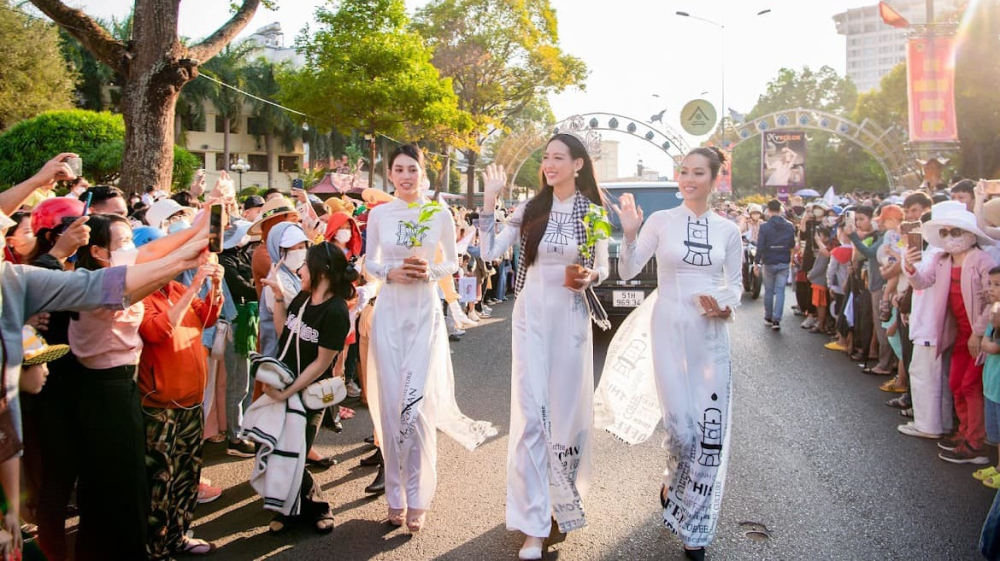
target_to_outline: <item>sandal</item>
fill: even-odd
[[[892,371],[880,371],[873,367],[867,367],[862,369],[862,372],[866,374],[872,375],[887,376],[892,375]]]
[[[895,377],[882,384],[879,388],[882,391],[890,393],[905,393],[908,391],[907,388],[900,388],[896,387],[897,378]]]
[[[398,509],[388,508],[388,522],[395,526],[402,526],[404,522],[405,509]]]
[[[217,547],[213,544],[202,539],[187,537],[185,536],[180,543],[175,549],[176,552],[191,555],[205,555],[214,552]]]
[[[985,486],[991,489],[1000,490],[1000,475],[995,475],[990,477],[989,477],[982,481]]]
[[[332,514],[328,513],[316,518],[315,525],[317,532],[324,534],[330,533],[334,528],[334,518]]]
[[[903,409],[899,411],[899,414],[904,417],[909,418],[913,418],[913,409],[911,408],[906,408],[908,409]]]
[[[407,512],[406,519],[406,525],[411,534],[416,534],[421,530],[426,520],[426,510],[412,509]]]
[[[884,403],[888,406],[900,409],[905,409],[910,408],[911,404],[908,394],[904,394],[897,397],[888,400]]]
[[[345,420],[352,419],[355,415],[355,411],[352,409],[344,407],[339,407],[339,419]]]

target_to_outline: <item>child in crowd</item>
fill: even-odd
[[[837,339],[825,345],[827,349],[845,352],[852,347],[852,327],[844,311],[848,300],[848,282],[850,274],[850,264],[853,253],[853,247],[848,236],[843,228],[838,228],[834,237],[839,244],[830,250],[831,254],[827,271],[827,285],[834,298],[834,309],[836,316],[835,328]]]
[[[1000,266],[989,270],[989,286],[988,291],[991,304],[991,315],[990,322],[983,337],[981,347],[986,356],[983,371],[983,386],[985,409],[985,421],[988,444],[995,446],[1000,445],[1000,342],[1000,272]],[[974,472],[973,477],[983,482],[984,485],[992,489],[1000,489],[1000,470],[992,465]]]
[[[815,311],[815,324],[808,330],[813,333],[827,333],[828,306],[827,271],[830,260],[830,246],[832,238],[831,232],[825,225],[814,228],[815,253],[813,264],[807,276],[811,286],[812,297],[811,302]]]

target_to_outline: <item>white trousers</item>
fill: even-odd
[[[910,392],[913,405],[914,421],[915,427],[922,432],[930,434],[942,434],[951,432],[953,425],[953,399],[948,383],[948,377],[950,352],[938,357],[936,346],[926,346],[915,342],[909,372]]]

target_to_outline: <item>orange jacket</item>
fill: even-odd
[[[170,324],[167,313],[181,298],[188,288],[173,280],[164,287],[144,299],[145,314],[139,329],[144,344],[139,364],[138,383],[144,406],[159,408],[191,407],[202,402],[207,381],[207,350],[202,343],[203,328],[216,324],[221,305],[211,305],[196,297],[176,328]]]

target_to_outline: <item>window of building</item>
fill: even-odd
[[[868,33],[871,32],[875,32],[876,30],[876,24],[874,23],[867,23],[865,24],[864,25],[864,32]]]
[[[230,153],[230,162],[227,166],[224,161],[224,154],[220,152],[215,154],[216,164],[215,170],[224,170],[229,171],[231,165],[236,163],[239,158],[239,155],[235,153]]]
[[[251,167],[251,171],[262,171],[266,172],[269,168],[267,155],[261,154],[249,154],[247,157],[247,162]]]
[[[197,132],[205,131],[206,120],[204,115],[198,115],[193,112],[185,112],[179,114],[179,117],[182,130],[186,131]]]
[[[222,117],[219,115],[215,115],[215,132],[222,133],[224,132],[224,126]],[[230,133],[239,133],[240,129],[239,125],[240,123],[240,119],[230,119]]]
[[[206,156],[206,152],[190,152],[198,161],[197,168],[207,168],[206,161],[207,163]]]
[[[286,173],[297,173],[300,169],[300,157],[293,155],[287,155],[285,156],[279,156],[278,160],[279,172]]]
[[[260,134],[262,131],[260,125],[260,120],[252,117],[247,117],[247,131],[251,134]]]

